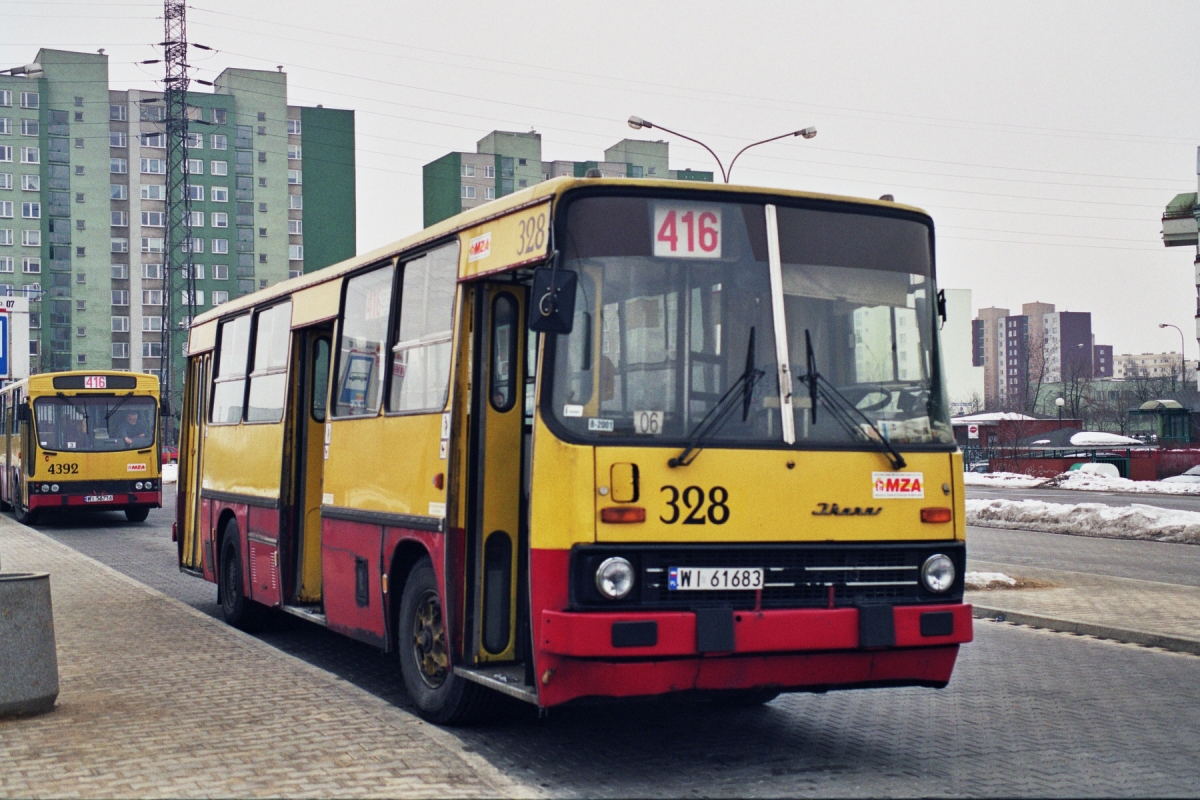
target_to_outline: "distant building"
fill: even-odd
[[[942,352],[947,393],[951,414],[955,416],[980,410],[984,402],[984,369],[981,363],[976,363],[974,332],[974,322],[971,318],[971,289],[945,289],[947,318],[942,333]]]
[[[713,172],[690,170],[670,170],[668,163],[669,147],[667,142],[624,139],[606,150],[602,161],[542,161],[541,135],[535,131],[525,132],[493,131],[478,141],[476,153],[451,152],[425,165],[423,171],[424,226],[428,226],[466,210],[551,178],[566,176],[584,177],[589,170],[599,170],[601,177],[654,178],[713,182]]]
[[[1134,380],[1140,378],[1171,378],[1179,375],[1182,363],[1182,355],[1173,352],[1159,353],[1124,354],[1115,356],[1113,376],[1116,380]]]
[[[1093,345],[1093,377],[1098,378],[1110,378],[1114,376],[1114,364],[1113,347],[1110,345]]]

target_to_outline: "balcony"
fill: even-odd
[[[1178,194],[1167,206],[1162,219],[1163,228],[1162,235],[1164,247],[1195,245],[1198,243],[1198,228],[1196,216],[1197,192]]]

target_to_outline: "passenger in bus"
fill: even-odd
[[[148,446],[152,441],[152,435],[146,423],[139,412],[130,409],[125,415],[123,420],[117,424],[116,438],[128,447]]]

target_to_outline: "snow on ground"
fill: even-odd
[[[1128,506],[1109,506],[1095,503],[1061,504],[1030,500],[1015,501],[999,499],[967,499],[966,506],[968,524],[986,527],[1020,529],[1108,538],[1151,540],[1182,543],[1200,544],[1200,512],[1181,511],[1139,504]]]
[[[986,590],[991,588],[1014,587],[1018,584],[1016,579],[1002,573],[992,572],[978,572],[968,571],[965,575],[965,588],[969,590]]]
[[[161,468],[161,474],[162,484],[173,483],[177,482],[178,468],[178,464],[164,464]]]
[[[997,488],[1028,488],[1036,486],[1045,482],[1045,478],[1005,472],[984,473],[964,472],[964,483],[969,486],[981,486]]]
[[[1070,471],[1055,477],[1045,483],[1045,488],[1054,488],[1093,491],[1194,495],[1200,495],[1200,483],[1193,484],[1158,481],[1135,481],[1118,477],[1113,477],[1078,471]]]

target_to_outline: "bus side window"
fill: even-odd
[[[376,416],[380,408],[383,384],[382,376],[383,354],[387,339],[394,266],[390,265],[351,278],[347,283],[339,329],[338,375],[333,412],[334,417]]]
[[[211,423],[238,423],[242,419],[245,394],[245,384],[251,317],[247,314],[223,323],[220,329],[220,338],[216,374],[214,378]]]
[[[452,347],[453,308],[456,288],[459,249],[456,241],[404,264],[399,317],[395,324],[396,333],[391,356],[390,385],[388,410],[395,412],[441,411],[445,406],[449,382]]]
[[[279,422],[282,418],[287,385],[287,370],[290,339],[291,301],[257,312],[256,317],[254,359],[250,375],[249,400],[245,418],[249,422]]]
[[[312,358],[312,386],[311,413],[313,420],[319,423],[325,422],[329,378],[330,360],[330,340],[326,338],[319,338],[315,343]]]

